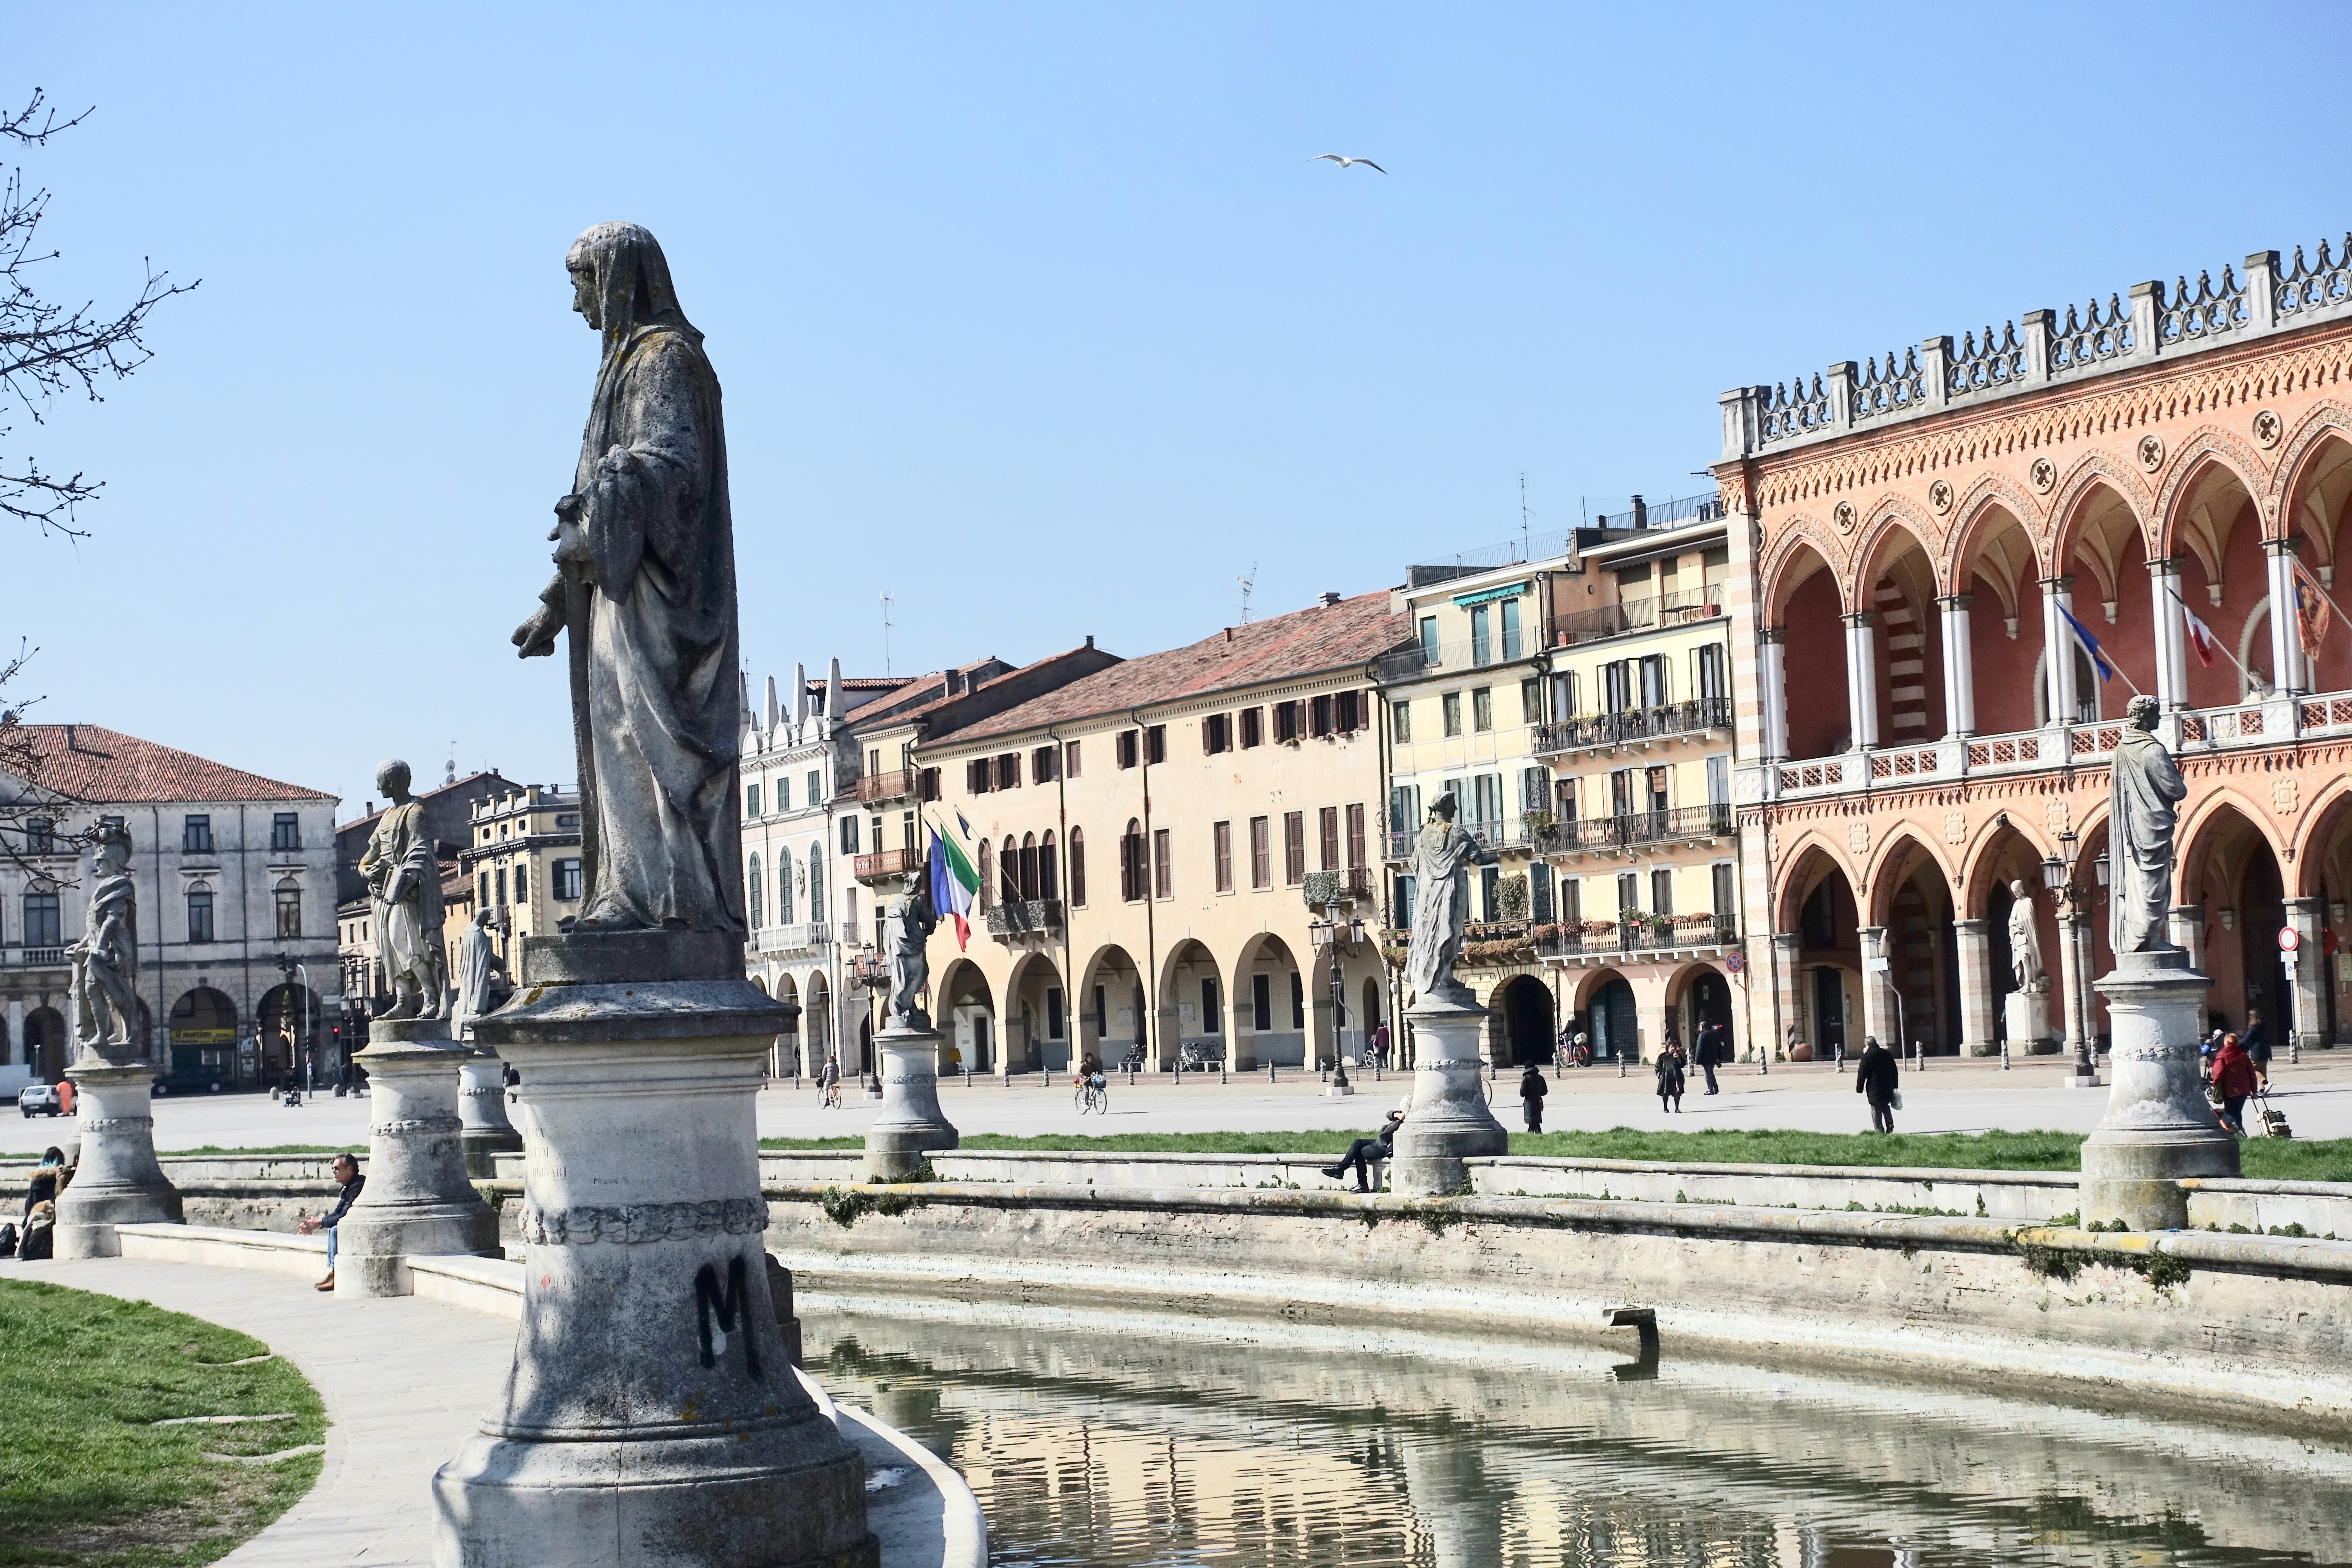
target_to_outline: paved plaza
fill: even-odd
[[[1001,1079],[941,1080],[941,1107],[961,1131],[1016,1134],[1285,1131],[1369,1127],[1407,1090],[1406,1075],[1360,1076],[1357,1097],[1328,1100],[1313,1077],[1291,1073],[1270,1085],[1261,1077],[1220,1083],[1113,1077],[1108,1116],[1077,1116],[1066,1077],[1016,1076],[1008,1089]],[[1849,1071],[1801,1063],[1759,1075],[1751,1066],[1722,1069],[1720,1096],[1688,1093],[1680,1115],[1661,1112],[1646,1067],[1621,1078],[1608,1067],[1560,1073],[1546,1103],[1550,1131],[1757,1129],[1866,1131],[1867,1117]],[[2004,1073],[1997,1062],[1934,1058],[1923,1071],[1906,1070],[1900,1131],[1920,1132],[2056,1130],[2087,1133],[2104,1113],[2108,1095],[2063,1088],[2063,1067],[2042,1057]],[[289,1144],[366,1144],[369,1100],[321,1098],[290,1110],[263,1096],[247,1094],[155,1100],[156,1144],[165,1153],[210,1146],[244,1149]],[[2276,1066],[2274,1102],[2305,1140],[2352,1137],[2352,1050]],[[843,1110],[825,1111],[813,1085],[772,1085],[759,1099],[761,1136],[862,1136],[880,1102],[860,1099],[853,1080]],[[0,1119],[0,1153],[34,1153],[70,1134],[64,1119]],[[1491,1083],[1497,1115],[1514,1131],[1520,1125],[1516,1071]]]

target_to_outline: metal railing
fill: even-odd
[[[1733,721],[1731,700],[1727,697],[1706,697],[1684,702],[1538,724],[1533,727],[1532,750],[1538,755],[1624,744],[1628,742],[1729,729]]]
[[[919,850],[902,847],[856,856],[854,864],[854,875],[859,881],[869,881],[887,877],[911,874],[921,866],[921,856]]]
[[[761,928],[753,933],[752,945],[756,952],[771,953],[811,950],[824,947],[830,943],[832,933],[830,926],[824,922],[800,922]]]
[[[904,769],[859,777],[856,785],[856,797],[860,802],[868,804],[904,797],[914,794],[915,777],[913,771]]]
[[[1638,493],[1629,498],[1622,510],[1613,513],[1594,513],[1591,526],[1618,529],[1654,530],[1723,520],[1724,510],[1719,494],[1712,493],[1669,499],[1661,502],[1650,502]]]
[[[1434,670],[1463,671],[1478,669],[1529,658],[1541,650],[1538,639],[1530,627],[1507,632],[1497,630],[1484,638],[1463,638],[1431,644],[1415,643],[1383,655],[1374,661],[1376,680],[1387,685]]]
[[[1065,923],[1065,907],[1061,900],[1026,900],[995,903],[985,913],[985,925],[990,935],[1003,937],[1024,934],[1043,934],[1061,931]]]
[[[1700,913],[1670,917],[1661,921],[1647,918],[1614,922],[1591,922],[1582,927],[1563,927],[1535,945],[1540,956],[1563,958],[1681,950],[1733,945],[1738,941],[1737,918],[1728,914]]]
[[[1307,874],[1302,888],[1303,901],[1311,908],[1346,900],[1365,900],[1373,895],[1373,879],[1371,868],[1361,866],[1325,871],[1314,871]]]
[[[1531,840],[1539,852],[1591,852],[1683,839],[1728,837],[1735,828],[1735,812],[1730,803],[1714,803],[1697,805],[1576,819],[1542,825],[1531,830]]]
[[[1555,648],[1654,629],[1660,626],[1677,626],[1717,617],[1724,613],[1719,592],[1702,587],[1637,598],[1553,616],[1550,625],[1549,645]]]

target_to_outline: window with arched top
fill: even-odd
[[[208,943],[215,940],[214,893],[207,883],[200,880],[190,884],[186,891],[187,941],[193,943]]]
[[[1009,833],[1003,840],[999,870],[1001,897],[1008,903],[1020,901],[1024,896],[1022,886],[1019,850],[1015,840]]]
[[[787,925],[794,923],[794,896],[793,861],[788,848],[781,848],[776,852],[775,869],[777,923]]]
[[[1143,835],[1139,820],[1130,818],[1120,842],[1120,879],[1122,899],[1129,902],[1140,901],[1146,897],[1146,867]]]
[[[299,882],[290,876],[278,881],[275,889],[276,936],[282,940],[299,940],[302,936],[302,895]]]
[[[812,843],[807,854],[808,920],[813,922],[822,922],[827,918],[824,889],[823,868],[823,852],[820,846]]]
[[[764,925],[764,913],[761,858],[755,850],[749,856],[746,882],[747,889],[747,908],[750,926],[755,932]]]
[[[1040,871],[1035,834],[1024,835],[1020,851],[1020,879],[1024,899],[1034,900],[1043,897],[1040,891]]]
[[[1058,898],[1055,835],[1049,829],[1041,837],[1038,852],[1038,882],[1040,898],[1049,900]]]
[[[1068,869],[1071,903],[1083,907],[1087,902],[1085,849],[1082,828],[1073,827],[1070,831],[1068,846]]]

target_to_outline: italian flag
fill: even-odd
[[[968,858],[954,842],[933,828],[928,868],[929,900],[936,913],[953,921],[960,952],[967,948],[970,925],[968,913],[973,903],[981,879]]]

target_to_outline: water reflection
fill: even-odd
[[[1895,1564],[2245,1564],[2352,1562],[2352,1448],[1957,1394],[1762,1372],[1639,1355],[1631,1331],[1622,1352],[1496,1347],[1381,1331],[1274,1337],[1255,1324],[956,1305],[803,1298],[810,1365],[846,1402],[866,1405],[958,1466],[980,1495],[999,1565],[1267,1564],[1278,1568],[1407,1564],[1419,1568],[1868,1568]]]

